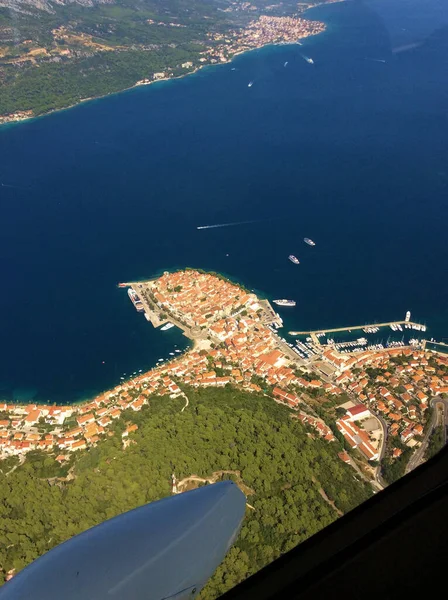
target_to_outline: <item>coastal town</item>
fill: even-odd
[[[192,348],[163,362],[148,372],[137,375],[83,404],[67,406],[0,403],[0,459],[15,456],[24,461],[28,452],[38,450],[49,452],[62,464],[70,460],[74,452],[95,446],[103,436],[112,435],[111,428],[124,411],[139,411],[150,403],[153,395],[182,399],[183,410],[188,409],[188,388],[234,386],[256,393],[262,393],[291,408],[291,417],[301,421],[312,437],[319,436],[327,442],[344,445],[339,456],[380,490],[386,484],[381,475],[381,464],[406,459],[406,469],[410,470],[422,462],[431,431],[447,418],[448,378],[448,356],[407,346],[372,350],[362,349],[346,354],[328,346],[316,347],[312,359],[300,357],[280,334],[282,320],[268,301],[216,274],[187,269],[144,282],[119,284],[126,289],[134,306],[154,327],[167,328],[178,326],[193,343]],[[137,425],[128,420],[122,433],[123,445],[129,444]]]
[[[297,14],[292,16],[278,16],[262,15],[257,19],[252,20],[245,28],[223,34],[217,33],[209,34],[209,37],[216,45],[206,50],[200,61],[213,63],[220,62],[228,62],[234,55],[270,44],[285,44],[300,43],[300,40],[320,33],[325,30],[325,23],[300,18]]]
[[[158,69],[145,67],[142,71],[141,77],[127,82],[121,89],[151,84],[155,82],[181,77],[194,72],[207,65],[227,63],[236,55],[272,44],[300,44],[302,39],[324,32],[327,26],[322,22],[303,18],[303,14],[310,8],[323,4],[331,3],[336,0],[325,0],[314,3],[298,3],[294,8],[281,3],[258,7],[255,3],[234,1],[220,11],[228,15],[229,21],[225,28],[208,26],[199,40],[195,34],[195,51],[186,53],[182,49],[179,55],[185,59],[177,61],[167,60],[157,61]],[[44,46],[41,40],[27,39],[13,46],[0,46],[0,69],[16,69],[21,73],[27,69],[34,70],[50,64],[54,68],[82,60],[90,60],[94,56],[98,57],[98,62],[109,60],[108,55],[117,54],[122,58],[135,51],[146,53],[150,56],[165,52],[169,55],[180,44],[170,43],[165,46],[159,42],[162,33],[172,29],[188,29],[187,24],[171,20],[155,20],[150,18],[138,25],[145,28],[145,36],[149,36],[145,43],[135,41],[129,47],[127,38],[120,44],[109,39],[114,30],[103,26],[101,37],[80,27],[77,20],[51,28],[46,35],[47,42]],[[39,115],[28,102],[26,107],[14,102],[14,110],[4,111],[0,115],[0,125],[29,119]],[[79,97],[73,97],[66,107],[103,95],[91,92]]]

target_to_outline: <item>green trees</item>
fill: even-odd
[[[219,470],[239,470],[244,484],[253,491],[247,501],[254,509],[248,509],[239,539],[202,593],[202,598],[213,598],[333,521],[338,515],[319,493],[320,486],[341,511],[347,511],[369,497],[368,489],[353,478],[353,471],[337,458],[338,446],[319,440],[311,440],[300,422],[290,418],[290,411],[262,395],[227,388],[219,390],[205,389],[186,389],[190,402],[189,408],[182,413],[183,399],[151,398],[151,404],[138,413],[130,411],[123,414],[122,422],[135,422],[139,428],[131,437],[133,443],[124,451],[118,427],[114,436],[101,441],[96,448],[77,454],[73,471],[75,478],[69,481],[54,478],[54,459],[36,452],[10,475],[0,474],[0,564],[5,572],[13,567],[19,570],[36,557],[62,541],[102,521],[122,512],[171,494],[171,473],[180,480],[192,474],[207,477]]]
[[[443,426],[442,425],[435,427],[429,439],[428,445],[425,452],[425,458],[429,459],[436,455],[443,447],[444,443]]]

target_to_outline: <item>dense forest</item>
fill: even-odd
[[[297,419],[291,419],[289,410],[262,395],[227,388],[220,390],[186,390],[191,404],[181,413],[184,400],[156,397],[139,413],[128,411],[114,424],[114,434],[94,448],[78,454],[63,470],[53,457],[35,452],[21,465],[11,471],[15,461],[0,471],[0,565],[5,573],[12,568],[21,569],[32,560],[69,537],[119,513],[171,494],[171,473],[180,479],[193,474],[205,477],[220,469],[238,470],[245,485],[253,491],[247,499],[255,510],[248,510],[239,539],[202,593],[202,598],[213,598],[332,522],[338,515],[328,500],[333,501],[338,511],[347,512],[370,496],[369,486],[357,480],[352,469],[338,459],[338,443],[330,444],[312,436]],[[130,421],[139,425],[128,447],[124,450],[121,433]]]
[[[53,110],[60,109],[77,103],[83,99],[102,96],[131,87],[139,80],[151,76],[153,72],[162,71],[168,67],[174,68],[180,63],[197,58],[197,47],[193,44],[185,44],[174,48],[165,48],[148,52],[140,50],[131,50],[99,54],[73,61],[66,60],[62,62],[42,64],[38,70],[34,67],[26,69],[20,75],[3,84],[0,100],[0,115],[10,113],[16,110],[31,110],[37,116]],[[173,72],[176,76],[187,69],[178,69]]]
[[[64,6],[54,3],[52,12],[30,9],[16,12],[0,8],[0,116],[16,111],[31,110],[36,115],[75,104],[82,99],[101,96],[133,86],[137,81],[170,69],[173,76],[185,73],[188,69],[181,68],[180,64],[191,61],[198,65],[199,53],[209,46],[206,32],[230,29],[228,14],[219,9],[222,4],[203,0],[192,0],[186,3],[170,0],[160,3],[155,0],[117,0],[116,2],[85,7],[74,4]],[[64,38],[55,33],[62,27]]]

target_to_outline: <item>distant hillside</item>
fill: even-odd
[[[184,75],[204,65],[226,61],[236,52],[247,48],[236,40],[240,32],[264,14],[271,17],[294,15],[307,7],[291,0],[276,4],[265,0],[257,0],[253,3],[225,0],[0,0],[0,123],[38,115],[73,105],[85,99],[102,96],[129,88],[137,84]],[[235,45],[223,54],[223,45]],[[259,45],[263,45],[263,38],[258,36]]]
[[[332,522],[337,516],[336,510],[346,512],[368,498],[371,490],[355,478],[353,470],[338,458],[338,443],[312,439],[300,421],[290,418],[290,410],[261,395],[228,388],[220,390],[186,390],[190,403],[183,413],[184,399],[156,398],[140,412],[129,411],[114,425],[114,436],[100,442],[91,450],[78,453],[64,469],[48,454],[30,453],[24,464],[14,469],[14,458],[0,463],[0,561],[3,580],[10,569],[19,570],[38,556],[69,537],[122,512],[171,494],[171,473],[181,480],[193,474],[205,479],[220,470],[240,471],[237,481],[249,495],[248,500],[253,509],[249,508],[237,543],[202,594],[202,598],[213,598]],[[122,434],[130,422],[138,424],[138,430],[123,438]]]
[[[29,12],[30,7],[38,10],[42,10],[50,13],[54,13],[57,6],[61,6],[73,4],[78,4],[82,6],[89,7],[99,4],[112,4],[116,0],[0,0],[0,8],[7,8],[17,12]]]

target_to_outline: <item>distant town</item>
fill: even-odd
[[[289,43],[297,43],[302,39],[321,33],[325,30],[325,24],[321,22],[302,19],[297,15],[286,17],[262,15],[257,19],[250,22],[244,29],[232,31],[225,34],[209,34],[209,38],[218,44],[205,51],[204,56],[200,61],[213,63],[229,61],[234,55],[270,44]]]
[[[208,6],[207,10],[225,13],[226,25],[217,27],[217,16],[204,15],[207,25],[196,32],[187,9],[179,23],[180,14],[170,20],[168,15],[161,11],[161,19],[144,19],[140,7],[123,15],[122,28],[128,33],[119,42],[115,31],[103,13],[97,15],[98,24],[93,30],[89,21],[85,25],[79,15],[71,20],[55,18],[55,25],[46,31],[44,45],[41,36],[21,40],[20,44],[0,45],[0,66],[10,71],[16,79],[26,81],[24,87],[4,95],[0,104],[0,124],[20,121],[116,91],[186,75],[208,65],[229,62],[235,55],[271,44],[299,43],[303,39],[320,33],[326,29],[325,23],[302,18],[303,13],[312,7],[337,1],[307,2],[291,6],[281,3],[258,7],[255,3],[238,1],[228,2],[226,9]],[[30,90],[35,83],[33,77],[38,67],[42,72],[44,66],[57,78],[60,69],[65,69],[59,87],[46,86],[46,95],[39,93],[37,102]],[[110,73],[120,61],[130,62],[132,73],[141,72],[141,78],[124,76],[123,69],[111,77]],[[191,38],[190,47],[184,49],[175,33],[179,29],[185,30],[182,37]],[[93,69],[99,69],[96,78],[88,82],[86,72],[90,74]],[[80,64],[80,72],[67,70],[67,64]],[[37,28],[42,26],[40,20],[30,17]],[[132,40],[136,30],[143,35]],[[147,53],[144,62],[137,53]],[[29,0],[36,3],[36,8],[42,8],[36,0]],[[6,40],[10,34],[7,29],[4,33]],[[179,59],[174,60],[174,53],[178,53]],[[78,81],[78,85],[69,85],[73,81]],[[104,80],[104,69],[109,75]],[[95,64],[91,59],[96,56]],[[108,6],[103,11],[110,11]]]
[[[184,410],[188,407],[188,390],[192,387],[221,387],[230,385],[266,395],[291,408],[291,418],[298,418],[307,428],[311,437],[320,436],[329,443],[340,443],[345,448],[338,455],[377,489],[381,489],[394,477],[382,477],[386,472],[394,473],[394,463],[401,465],[400,475],[424,461],[434,430],[441,428],[444,443],[448,413],[448,356],[421,348],[406,346],[378,349],[355,348],[349,353],[344,353],[333,345],[321,344],[315,339],[307,343],[310,352],[305,355],[278,334],[283,322],[269,302],[216,274],[188,269],[143,282],[118,284],[126,289],[134,306],[153,326],[165,329],[177,326],[193,341],[193,347],[182,354],[173,352],[170,360],[161,360],[152,370],[137,375],[83,404],[68,406],[0,403],[0,459],[18,455],[22,463],[29,451],[40,450],[51,452],[62,465],[73,453],[96,445],[102,437],[108,435],[111,424],[127,409],[138,411],[151,402],[151,396],[181,397],[185,400]],[[138,425],[130,423],[122,434],[124,447],[129,444]]]

